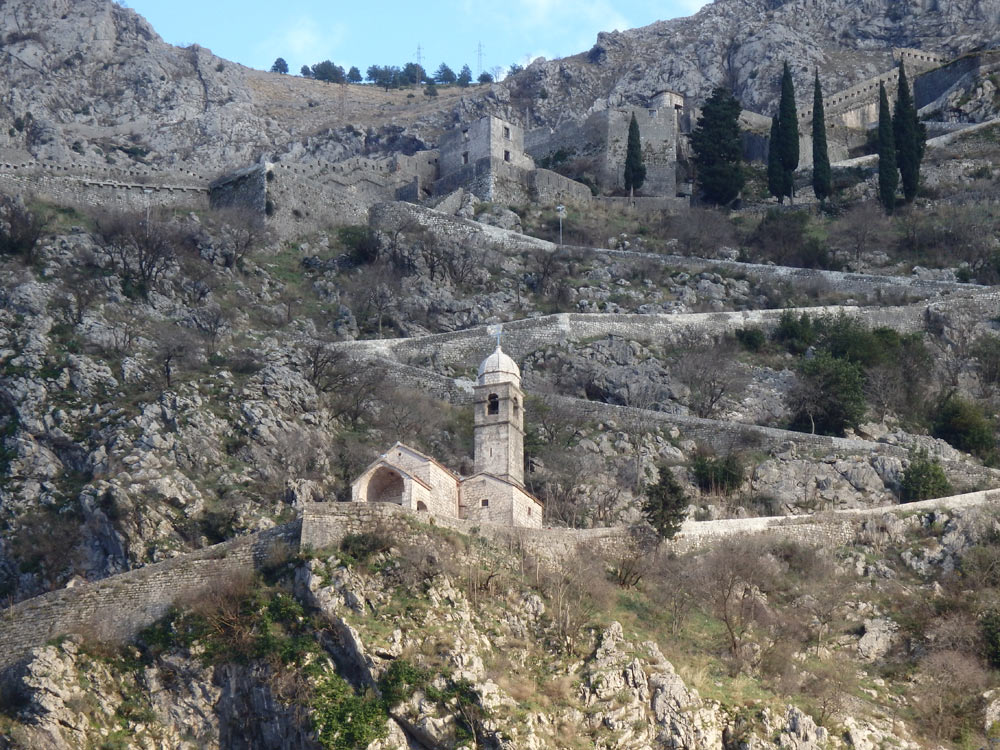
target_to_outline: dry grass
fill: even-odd
[[[256,114],[298,124],[298,132],[304,134],[351,124],[376,127],[392,124],[405,124],[450,110],[463,97],[477,98],[486,95],[489,86],[473,86],[463,89],[453,86],[438,86],[438,97],[425,97],[422,87],[386,91],[371,85],[337,85],[293,75],[281,75],[258,71],[247,71],[247,84],[254,97]]]

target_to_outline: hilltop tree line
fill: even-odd
[[[461,87],[469,86],[473,81],[472,69],[466,63],[457,73],[443,61],[433,73],[428,72],[421,64],[410,62],[401,67],[388,65],[370,65],[363,76],[357,65],[347,69],[328,60],[311,65],[303,65],[299,72],[302,77],[333,83],[350,84],[359,84],[365,81],[386,89],[420,85],[457,85]],[[288,63],[279,56],[269,70],[274,73],[285,74],[289,73]],[[479,84],[493,83],[495,74],[484,71],[475,79]],[[508,70],[508,76],[523,70],[521,65],[513,64]]]

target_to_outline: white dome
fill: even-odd
[[[512,380],[520,382],[520,371],[515,361],[498,347],[481,363],[478,369],[478,384],[490,384],[502,382],[508,382]]]

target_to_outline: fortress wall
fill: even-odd
[[[553,205],[563,203],[586,205],[590,203],[593,199],[590,189],[586,185],[549,170],[543,169],[536,169],[531,175],[531,187],[534,201],[543,205]]]
[[[437,517],[410,511],[391,504],[309,503],[304,506],[302,522],[302,549],[306,552],[336,547],[344,536],[379,528],[392,536],[405,538],[419,532],[420,524],[429,524],[471,536],[481,536],[497,544],[523,550],[541,560],[553,565],[568,560],[580,549],[613,559],[634,549],[635,543],[648,544],[654,540],[648,528],[615,527],[586,529],[534,528],[496,526],[464,519]],[[864,520],[891,514],[956,510],[982,506],[995,506],[1000,498],[1000,490],[989,490],[901,505],[830,512],[798,517],[768,517],[701,522],[687,521],[675,537],[661,545],[659,552],[681,554],[708,548],[727,537],[751,535],[826,547],[835,547],[853,543]]]
[[[677,214],[681,213],[690,206],[690,199],[682,197],[625,197],[598,197],[593,199],[594,202],[609,209],[633,215],[647,215],[664,212],[670,214]]]
[[[752,264],[730,261],[631,251],[557,245],[548,241],[453,216],[439,211],[407,203],[391,202],[373,206],[369,213],[369,223],[373,229],[391,232],[413,222],[425,227],[433,227],[435,233],[457,243],[479,247],[485,246],[511,253],[533,250],[564,251],[595,254],[608,257],[655,262],[668,268],[693,274],[707,271],[742,278],[750,278],[763,283],[790,283],[801,289],[815,286],[857,297],[859,301],[874,303],[898,302],[902,299],[921,299],[957,292],[967,292],[977,287],[956,282],[922,280],[914,277],[882,276],[856,273]],[[636,199],[638,206],[650,200],[654,206],[664,200],[668,206],[685,199],[653,199]],[[602,199],[612,206],[629,199]]]
[[[110,639],[126,639],[163,616],[176,601],[224,583],[226,576],[259,570],[284,549],[296,550],[299,542],[301,521],[296,522],[239,538],[168,560],[97,581],[55,591],[24,601],[0,612],[0,671],[12,665],[30,650],[66,633],[83,632]]]
[[[516,360],[545,347],[564,344],[568,341],[581,342],[613,336],[644,342],[668,345],[712,341],[748,326],[759,326],[765,329],[773,328],[787,310],[771,310],[682,314],[636,314],[564,313],[504,323],[503,346]],[[402,362],[423,367],[447,365],[472,370],[481,359],[490,339],[484,326],[411,339],[383,340],[380,347]],[[792,308],[793,314],[862,316],[872,327],[887,326],[904,333],[923,329],[926,308],[921,306],[866,308],[847,306]]]
[[[43,199],[66,205],[110,207],[133,211],[144,210],[149,206],[176,209],[205,210],[209,208],[209,197],[207,187],[178,186],[165,186],[154,184],[124,183],[71,176],[58,176],[42,172],[19,171],[15,172],[0,172],[0,190],[16,195],[35,195]]]
[[[162,616],[178,601],[225,582],[227,576],[260,570],[289,549],[310,552],[336,546],[346,534],[382,529],[395,538],[426,537],[426,524],[472,536],[481,536],[513,550],[523,550],[552,565],[565,561],[581,549],[613,558],[633,550],[636,542],[650,542],[649,530],[619,527],[576,530],[517,528],[494,526],[404,509],[392,504],[306,503],[301,520],[95,582],[51,592],[20,603],[0,613],[0,671],[17,663],[28,651],[62,635],[78,631],[104,638],[127,639]],[[824,513],[813,516],[734,519],[709,522],[686,522],[679,534],[660,549],[680,553],[706,548],[727,536],[752,534],[824,546],[838,546],[854,541],[860,522],[889,513],[907,513],[995,505],[1000,496],[998,489],[898,506]]]

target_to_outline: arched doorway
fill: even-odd
[[[417,508],[416,506],[417,511],[427,511],[428,509],[426,505],[423,501],[418,501],[417,504]]]
[[[366,494],[368,502],[380,502],[403,505],[404,485],[403,478],[397,471],[383,466],[376,470],[369,480]]]

